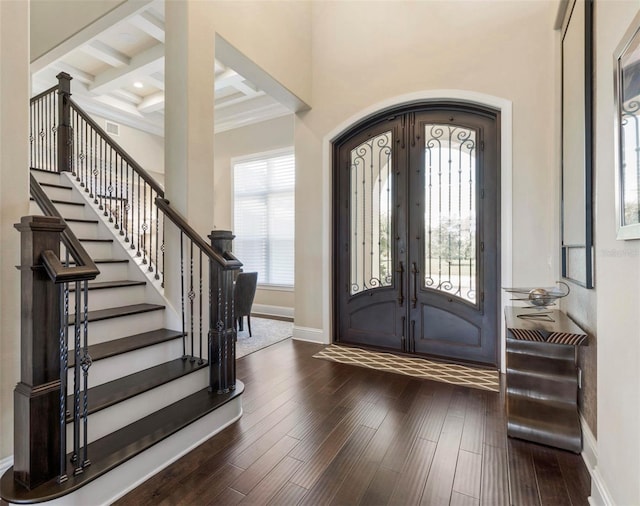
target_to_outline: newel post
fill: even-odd
[[[209,359],[210,381],[209,390],[218,393],[226,393],[235,389],[236,380],[235,361],[235,351],[236,334],[234,323],[235,315],[233,297],[233,270],[224,268],[210,259],[210,290],[209,335]],[[209,236],[212,248],[221,255],[232,250],[232,242],[235,236],[229,231],[213,231]]]
[[[58,80],[58,114],[57,137],[57,160],[58,172],[68,171],[72,171],[71,160],[72,139],[70,106],[71,88],[70,84],[72,77],[65,72],[61,72],[56,76]]]
[[[60,302],[56,285],[49,279],[40,257],[44,251],[51,250],[59,256],[60,248],[60,235],[66,226],[61,218],[41,216],[26,216],[14,227],[21,232],[21,313],[20,380],[14,391],[14,479],[30,490],[59,475],[61,430],[59,421],[61,392],[60,369]]]

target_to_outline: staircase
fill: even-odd
[[[22,445],[16,443],[15,474],[13,467],[2,476],[1,497],[9,503],[108,504],[241,416],[242,384],[235,381],[235,354],[231,273],[241,265],[227,250],[231,242],[217,241],[221,249],[212,249],[157,192],[158,205],[139,180],[147,173],[131,171],[138,185],[124,192],[122,163],[119,184],[116,164],[114,189],[113,171],[101,173],[87,165],[88,156],[77,157],[73,173],[32,168],[32,196],[38,186],[46,193],[45,214],[59,214],[100,272],[93,281],[58,283],[62,307],[68,309],[52,339],[57,339],[67,324],[68,343],[59,345],[60,368],[60,408],[47,414],[50,420],[60,419],[61,452],[56,456],[38,457],[37,436],[18,436],[31,445],[31,455],[19,457]],[[175,225],[174,237],[179,245],[180,260],[170,268],[180,270],[181,309],[175,310],[164,297],[164,227]],[[61,247],[59,260],[69,272],[82,264],[82,258],[74,258],[74,247]],[[31,215],[41,215],[42,195],[31,202]],[[111,146],[105,133],[99,147],[109,146],[125,161],[117,146]],[[32,392],[45,388],[30,384],[23,377],[20,384]],[[29,415],[16,413],[16,432],[24,422],[20,417]],[[137,187],[137,220],[131,205],[134,201]],[[30,485],[20,478],[26,474],[34,477]],[[68,145],[77,145],[77,132]],[[56,120],[64,125],[63,111]],[[29,418],[30,429],[39,421]],[[60,462],[58,469],[51,469],[56,459]],[[127,159],[127,170],[136,163]],[[73,442],[72,450],[66,448],[66,442]],[[47,475],[43,482],[34,476]],[[215,357],[211,365],[207,356]],[[51,391],[51,380],[45,385]]]

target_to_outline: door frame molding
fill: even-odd
[[[344,133],[356,124],[391,109],[399,107],[436,102],[454,102],[484,106],[500,111],[500,161],[501,165],[500,184],[500,196],[501,202],[500,213],[501,225],[500,236],[501,240],[500,257],[501,285],[512,286],[513,253],[512,212],[513,208],[512,193],[513,174],[512,159],[512,101],[503,98],[473,91],[452,89],[426,90],[392,97],[370,105],[346,119],[324,136],[322,142],[322,167],[323,173],[322,196],[323,209],[322,252],[322,298],[323,304],[322,323],[327,344],[332,339],[334,302],[333,297],[333,264],[332,260],[333,242],[333,224],[332,215],[333,199],[332,184],[333,142]],[[501,371],[505,373],[505,347],[506,337],[504,325],[498,325],[501,329],[500,349],[499,354]],[[498,322],[502,322],[502,309],[508,300],[507,294],[500,292]]]

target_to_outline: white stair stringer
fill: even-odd
[[[92,442],[159,410],[164,407],[180,400],[206,387],[208,383],[208,368],[204,368],[181,377],[89,415],[88,424],[88,441]],[[73,421],[67,424],[67,441],[73,441]],[[72,410],[72,405],[67,407]]]
[[[132,266],[137,266],[139,271],[164,300],[163,302],[170,312],[175,313],[168,316],[168,321],[180,321],[178,314],[164,297],[164,289],[162,286],[162,279],[156,279],[157,269],[155,262],[155,258],[137,256],[137,249],[131,249],[131,242],[126,242],[126,236],[120,235],[120,231],[114,228],[114,224],[108,221],[108,217],[104,216],[104,212],[99,209],[99,205],[93,201],[76,180],[70,173],[63,173],[60,178],[64,185],[73,185],[75,195],[80,197],[87,205],[84,207],[91,209],[91,218],[99,220],[104,227],[106,234],[100,236],[114,239],[113,251],[123,252],[131,261]],[[121,245],[121,249],[116,246],[116,242]],[[163,253],[159,252],[159,261],[162,254]],[[154,271],[149,271],[150,265]]]

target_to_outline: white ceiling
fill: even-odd
[[[72,86],[73,99],[86,111],[157,135],[164,135],[164,1],[156,0],[127,18],[113,25],[60,56],[32,75],[32,91],[34,95],[53,86],[57,81],[55,76],[63,70],[73,77]],[[216,59],[215,64],[215,131],[220,132],[290,114],[290,110],[233,70]]]

